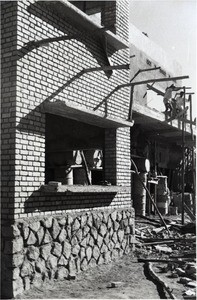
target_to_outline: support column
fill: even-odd
[[[130,159],[130,128],[120,128],[116,129],[106,129],[105,134],[105,180],[110,181],[113,185],[130,186],[131,184]]]

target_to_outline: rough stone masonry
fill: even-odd
[[[50,216],[43,218],[22,219],[17,221],[11,228],[4,226],[2,229],[4,240],[2,259],[2,270],[5,274],[4,278],[6,282],[3,292],[6,296],[9,292],[7,289],[11,280],[12,282],[14,296],[28,290],[33,286],[40,286],[46,279],[57,279],[61,280],[73,278],[80,272],[85,270],[90,267],[95,267],[100,264],[107,263],[125,254],[129,253],[133,246],[134,228],[134,214],[133,209],[124,210],[108,210],[91,213],[92,212],[54,216]],[[13,277],[10,277],[11,272]]]

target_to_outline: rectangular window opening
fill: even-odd
[[[70,119],[50,114],[46,114],[46,138],[45,153],[45,182],[47,185],[49,181],[53,181],[60,182],[64,185],[87,185],[91,184],[100,185],[104,180],[104,166],[103,162],[104,150],[104,134],[105,129]]]
[[[101,14],[104,2],[105,1],[69,1],[79,9],[88,15],[92,20],[93,21],[98,24],[101,25]]]

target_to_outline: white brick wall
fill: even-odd
[[[91,110],[98,106],[97,111],[105,112],[105,105],[103,101],[117,85],[129,82],[129,70],[116,70],[110,78],[103,72],[94,72],[85,74],[75,80],[71,79],[83,69],[105,65],[106,59],[101,43],[93,36],[86,33],[86,37],[53,43],[34,49],[27,49],[25,44],[32,41],[36,41],[55,36],[81,34],[80,30],[75,28],[42,3],[33,1],[17,1],[17,48],[18,52],[17,63],[17,79],[10,72],[12,65],[8,65],[7,80],[4,84],[4,97],[9,100],[4,102],[3,118],[9,120],[8,124],[4,123],[4,132],[6,139],[10,141],[11,148],[15,139],[15,149],[13,155],[4,158],[14,165],[15,179],[15,202],[20,204],[15,211],[15,217],[28,216],[38,210],[43,214],[49,210],[53,213],[57,208],[56,203],[51,196],[44,196],[38,192],[45,179],[45,115],[42,110],[41,106],[43,102],[48,100],[53,101],[69,101],[73,103],[80,104]],[[130,185],[130,173],[128,163],[130,155],[129,144],[129,129],[117,129],[116,160],[112,163],[117,172],[116,178],[117,184]],[[129,98],[129,88],[116,91],[107,101],[107,115],[124,119],[128,118]],[[128,39],[128,19],[126,6],[128,1],[117,1],[117,7],[116,26],[117,34],[123,38]],[[129,49],[116,51],[108,45],[108,52],[113,65],[129,63]],[[67,202],[63,201],[63,197],[58,197],[60,210],[79,208],[83,208],[84,195],[70,197]],[[110,205],[130,205],[130,195],[128,194],[124,197],[116,196]],[[96,202],[102,203],[101,197],[88,195],[84,197],[89,204],[89,208],[94,207]],[[11,121],[16,123],[16,131],[13,137],[8,128]],[[9,63],[10,57],[5,52],[3,57],[5,61]],[[7,104],[13,95],[13,107]],[[12,79],[17,87],[9,84]],[[3,146],[8,151],[6,142]],[[5,34],[10,38],[9,32]],[[16,26],[16,21],[11,22]],[[16,15],[16,3],[14,12]],[[2,168],[8,168],[4,164]]]

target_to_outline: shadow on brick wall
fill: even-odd
[[[116,51],[110,48],[110,53],[107,53],[106,45],[102,34],[100,34],[96,40],[94,32],[89,32],[84,30],[79,26],[74,28],[53,10],[47,5],[43,2],[39,1],[28,6],[27,10],[30,15],[34,15],[40,19],[44,22],[43,26],[47,26],[44,24],[49,24],[59,31],[64,33],[65,35],[56,36],[40,40],[34,40],[30,41],[18,50],[18,59],[23,57],[33,50],[43,45],[49,44],[53,42],[63,41],[70,40],[77,40],[85,45],[85,49],[91,53],[91,54],[96,60],[100,66],[108,66],[110,63],[108,57],[112,55]],[[105,71],[105,73],[108,78],[112,75],[112,71]],[[36,26],[35,31],[36,33]],[[53,31],[56,32],[56,30]]]
[[[25,201],[24,207],[25,213],[42,212],[50,212],[48,211],[54,212],[59,211],[57,212],[68,210],[90,210],[95,208],[104,207],[109,207],[113,200],[116,194],[115,192],[111,193],[72,193],[65,193],[60,195],[56,193],[43,192],[41,187],[40,189],[32,193],[32,195]]]
[[[45,120],[43,112],[44,101],[34,109],[30,111],[30,113],[21,118],[19,123],[17,126],[17,130],[24,132],[42,135],[43,137],[45,134]]]

